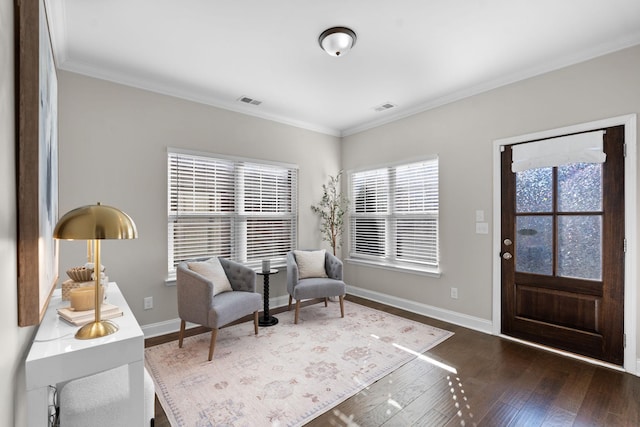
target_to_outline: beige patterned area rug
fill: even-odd
[[[422,353],[450,337],[452,333],[357,304],[345,301],[345,318],[340,318],[338,304],[332,301],[326,309],[322,303],[301,308],[299,325],[293,325],[293,311],[278,314],[279,323],[271,327],[261,327],[257,336],[253,334],[253,323],[246,323],[221,329],[218,334],[213,361],[207,362],[210,333],[185,338],[183,349],[178,349],[177,341],[147,348],[145,352],[146,365],[154,380],[157,394],[172,426],[297,426],[308,422],[416,357],[415,353]]]

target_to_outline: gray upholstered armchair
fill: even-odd
[[[261,295],[255,292],[256,286],[256,273],[251,269],[238,263],[219,257],[219,265],[213,260],[217,269],[213,274],[209,274],[211,267],[208,262],[201,260],[180,263],[177,268],[177,279],[176,277],[178,310],[181,321],[179,337],[179,347],[182,347],[186,321],[211,328],[212,332],[208,360],[212,360],[218,329],[236,320],[253,313],[254,317],[254,332],[258,334],[258,314],[262,301]],[[226,282],[226,287],[220,288],[222,282]],[[202,270],[203,266],[208,270]]]
[[[287,255],[287,288],[289,295],[288,311],[291,309],[292,299],[296,299],[294,323],[298,324],[300,303],[304,299],[324,298],[325,308],[329,297],[339,296],[341,317],[344,317],[344,296],[346,292],[346,286],[343,280],[343,265],[341,260],[328,252],[324,252],[323,257],[318,261],[316,256],[315,266],[310,264],[314,263],[312,253],[321,256],[320,251],[289,251]],[[305,258],[304,265],[298,263],[304,260],[297,258]]]

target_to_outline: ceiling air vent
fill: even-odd
[[[242,96],[236,100],[238,100],[240,102],[252,105],[259,105],[263,102],[246,96]]]
[[[384,111],[397,107],[397,105],[389,102],[387,102],[375,107],[374,106],[374,110],[378,112],[383,111]]]

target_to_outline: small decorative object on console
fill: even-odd
[[[86,282],[92,280],[93,268],[89,269],[83,266],[84,267],[74,267],[68,270],[67,269],[67,274],[73,281],[78,282]]]
[[[61,288],[62,292],[61,293],[61,297],[62,301],[70,301],[70,293],[73,289],[77,289],[83,287],[89,286],[93,286],[95,282],[91,281],[81,282],[77,282],[71,279],[68,279],[62,283]]]
[[[91,261],[80,267],[74,267],[67,270],[67,275],[71,278],[63,282],[61,286],[62,292],[62,300],[66,301],[70,300],[70,292],[75,289],[87,286],[92,286],[95,284],[93,275],[94,269],[94,265]],[[101,267],[100,283],[105,287],[108,283],[108,278],[105,273],[105,268],[103,264]]]
[[[95,287],[91,286],[79,287],[81,288],[72,289],[70,292],[70,298],[71,308],[75,311],[80,311],[93,310],[95,307],[95,301],[97,300],[95,297]],[[98,300],[102,302],[104,299],[104,286],[100,286],[100,294]]]
[[[92,322],[95,317],[95,312],[93,309],[81,311],[74,310],[70,308],[61,308],[57,309],[58,315],[64,320],[76,326],[82,326]],[[104,303],[101,307],[101,318],[106,320],[122,316],[124,311],[117,306]]]

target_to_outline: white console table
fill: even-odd
[[[70,305],[68,301],[61,301],[61,289],[55,290],[37,333],[26,360],[26,378],[28,427],[40,427],[48,425],[49,386],[94,374],[128,364],[129,374],[129,388],[131,398],[125,408],[132,426],[141,426],[145,425],[144,414],[144,334],[116,284],[112,282],[107,287],[107,301],[120,307],[124,315],[111,320],[120,327],[116,333],[98,339],[80,340],[73,337],[79,328],[70,324],[59,318],[56,309]]]

